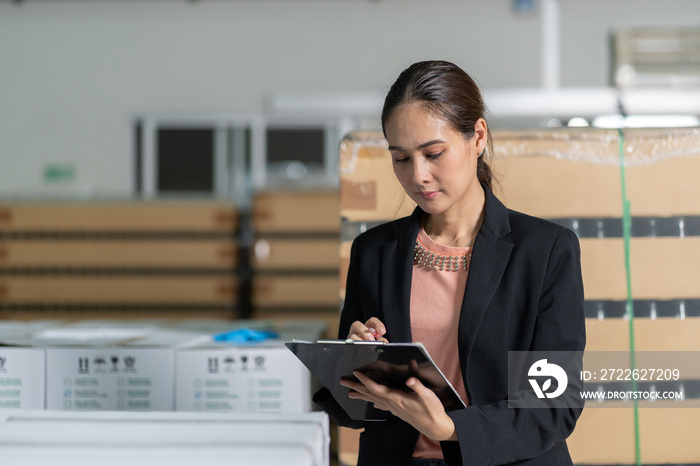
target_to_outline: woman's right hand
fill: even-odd
[[[386,333],[386,329],[383,323],[377,317],[373,317],[363,324],[359,321],[355,321],[351,326],[347,338],[357,341],[382,341],[388,343],[388,340],[384,336]]]

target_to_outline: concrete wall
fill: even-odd
[[[515,14],[510,0],[203,0],[192,2],[181,0],[52,0],[28,0],[20,4],[0,0],[0,196],[73,194],[116,196],[128,195],[131,173],[130,118],[142,111],[261,111],[265,97],[275,91],[344,91],[367,90],[381,94],[405,66],[420,59],[443,58],[458,63],[477,78],[484,88],[540,86],[541,80],[540,19],[538,14]],[[609,82],[608,34],[612,28],[626,26],[699,26],[700,3],[695,0],[561,0],[562,86],[604,86]],[[44,168],[53,165],[74,167],[74,179],[63,184],[44,181]]]

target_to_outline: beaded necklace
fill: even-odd
[[[419,266],[442,271],[444,270],[453,272],[457,272],[461,269],[468,271],[472,255],[471,251],[468,255],[452,254],[442,254],[431,250],[417,238],[414,250],[414,262]],[[429,219],[424,229],[428,237],[432,239],[429,230],[430,226]],[[466,247],[471,246],[476,238],[472,238]]]

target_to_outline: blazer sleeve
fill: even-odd
[[[565,440],[572,432],[584,404],[574,399],[564,407],[546,408],[514,408],[508,406],[508,399],[491,404],[475,405],[448,413],[455,423],[458,439],[458,449],[454,442],[443,442],[443,452],[454,460],[449,463],[490,465],[505,464],[535,458]],[[583,309],[583,288],[580,263],[580,250],[577,237],[569,230],[563,230],[555,238],[552,244],[541,290],[530,351],[568,351],[582,353],[585,346],[585,323]],[[568,393],[578,395],[578,382],[569,377]],[[580,358],[574,365],[578,367],[583,362]],[[526,396],[534,396],[531,390]]]
[[[341,312],[340,322],[338,332],[338,339],[344,339],[348,336],[352,323],[358,320],[364,322],[368,319],[363,311],[360,290],[360,262],[361,237],[357,237],[351,247],[351,252],[346,284],[346,290],[343,308]]]
[[[346,339],[349,332],[350,325],[356,320],[362,320],[361,304],[359,296],[358,285],[358,274],[357,241],[354,241],[351,250],[351,256],[347,278],[345,302],[341,314],[341,318],[338,335],[338,339]],[[365,421],[361,421],[350,418],[328,389],[324,387],[317,391],[313,396],[313,402],[323,409],[337,425],[357,429],[365,426]]]

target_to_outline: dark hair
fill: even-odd
[[[420,103],[433,114],[443,119],[456,131],[462,133],[465,138],[471,138],[474,134],[477,120],[486,116],[487,110],[480,89],[471,76],[454,64],[446,61],[425,61],[415,63],[403,71],[391,87],[385,99],[381,117],[382,128],[386,137],[385,125],[392,112],[401,105],[416,102]],[[485,158],[487,154],[493,152],[490,131],[487,137],[487,150],[479,158],[477,164],[477,179],[491,189],[493,175],[490,167]]]

